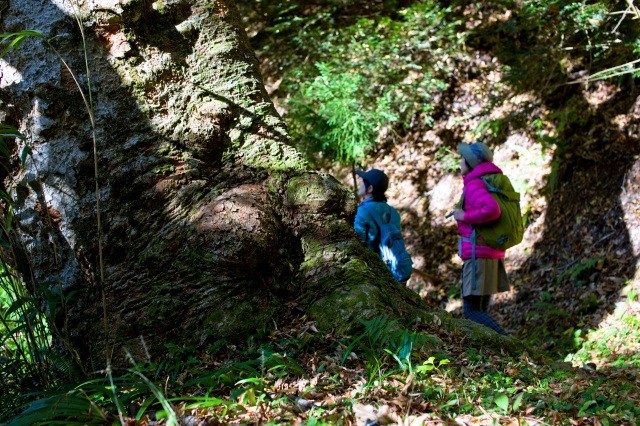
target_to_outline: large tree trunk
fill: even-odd
[[[15,160],[5,186],[15,188],[16,236],[32,270],[21,266],[24,277],[32,275],[36,284],[61,291],[67,299],[55,322],[63,340],[91,370],[103,367],[109,354],[120,364],[123,346],[138,356],[146,344],[153,355],[161,354],[164,341],[202,346],[217,340],[237,340],[263,329],[273,327],[304,311],[324,330],[346,331],[355,319],[384,315],[409,319],[427,318],[416,295],[394,282],[380,261],[355,240],[351,227],[355,198],[332,177],[309,171],[298,153],[288,145],[288,135],[262,84],[255,59],[230,0],[97,1],[79,13],[86,30],[90,77],[85,73],[82,38],[69,3],[37,0],[9,0],[9,8],[2,11],[2,32],[31,28],[44,32],[84,85],[90,80],[95,108],[98,174],[97,183],[102,221],[102,238],[98,229],[92,134],[89,117],[77,87],[50,46],[39,40],[31,40],[1,64],[4,120],[19,125],[34,153],[22,169]],[[100,264],[100,244],[103,252],[103,271]]]

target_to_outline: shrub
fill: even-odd
[[[348,163],[362,161],[368,149],[374,146],[382,128],[408,127],[417,115],[428,125],[432,123],[432,114],[440,93],[447,88],[447,78],[454,73],[456,56],[462,49],[465,34],[459,31],[459,22],[449,18],[450,11],[441,7],[435,2],[427,1],[399,11],[397,19],[382,17],[374,19],[361,19],[351,25],[337,29],[327,24],[311,30],[301,30],[294,40],[298,57],[313,57],[316,62],[309,64],[301,59],[286,76],[282,89],[291,95],[286,103],[288,110],[285,118],[300,149],[310,155],[320,152],[326,157]]]

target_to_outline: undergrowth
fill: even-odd
[[[186,348],[167,347],[174,361],[139,363],[129,369],[114,372],[114,378],[102,377],[43,393],[8,425],[45,424],[94,424],[117,423],[119,411],[123,422],[138,424],[161,420],[166,424],[202,421],[217,423],[308,424],[344,424],[356,421],[386,421],[396,424],[413,421],[468,422],[479,424],[498,424],[513,422],[524,424],[556,423],[591,424],[619,424],[639,419],[638,392],[631,379],[638,379],[636,369],[618,375],[617,369],[599,371],[573,367],[566,363],[547,363],[538,361],[526,354],[516,358],[476,348],[460,351],[456,334],[442,333],[443,339],[434,339],[427,330],[408,330],[381,316],[364,322],[361,333],[345,340],[317,333],[313,324],[300,319],[287,328],[274,331],[262,340],[250,339],[243,345],[220,347],[211,346],[209,351]]]
[[[376,144],[381,131],[392,132],[410,127],[418,116],[424,123],[431,124],[433,111],[456,67],[456,56],[462,51],[465,33],[460,30],[461,23],[450,16],[450,9],[441,7],[436,1],[417,2],[404,9],[398,10],[395,16],[377,16],[358,19],[351,25],[343,26],[336,25],[337,17],[327,14],[283,20],[269,29],[278,35],[294,26],[301,28],[290,41],[292,55],[287,60],[288,67],[284,69],[281,90],[292,95],[286,99],[287,112],[284,116],[299,149],[311,158],[321,159],[313,155],[321,152],[324,159],[336,159],[346,164],[361,162]],[[267,44],[262,50],[265,56],[272,56],[272,49],[283,49],[281,44],[273,47]]]

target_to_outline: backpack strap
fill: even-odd
[[[459,237],[459,253],[462,254],[462,243],[467,242],[471,243],[472,251],[471,263],[472,267],[472,290],[476,290],[477,286],[476,271],[477,269],[476,260],[477,232],[475,226],[472,226],[473,231],[470,237]],[[501,194],[510,199],[515,199],[519,200],[519,194],[512,191],[506,191],[496,187],[489,182],[488,175],[484,175],[480,178],[486,186],[488,191]],[[460,202],[461,206],[460,208],[464,208],[464,191]]]
[[[462,254],[462,242],[470,242],[472,247],[472,255],[471,259],[472,263],[472,290],[476,290],[477,285],[476,274],[476,231],[474,227],[472,233],[469,238],[465,237],[459,237],[459,250]]]
[[[372,218],[378,229],[378,239],[381,239],[382,229],[381,231],[380,221],[376,213],[373,205],[369,205],[370,203],[365,203],[362,207],[368,212],[370,217]],[[369,235],[368,231],[369,229],[369,225],[367,222],[366,226],[365,241],[368,247],[376,252],[379,251],[371,246],[374,245],[376,241],[375,240],[369,241]]]
[[[520,195],[517,191],[512,191],[496,187],[489,182],[489,175],[484,175],[480,178],[484,183],[489,191],[503,196],[512,201],[520,201]]]
[[[372,207],[368,207],[367,210],[377,226],[379,231],[379,236],[380,240],[382,236],[382,219],[378,217],[377,213],[374,211],[372,211]],[[389,215],[388,211],[384,213]]]
[[[459,237],[459,252],[462,253],[462,243],[467,242],[471,243],[472,251],[472,255],[471,259],[472,265],[472,290],[476,290],[477,286],[476,271],[477,268],[476,259],[477,231],[475,227],[471,227],[474,228],[470,237]],[[492,185],[489,181],[489,175],[485,175],[480,178],[486,186],[488,191],[499,194],[513,201],[519,201],[520,198],[518,193],[514,191],[505,190]],[[464,208],[464,192],[461,201],[461,208]]]

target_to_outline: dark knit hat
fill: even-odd
[[[384,194],[388,187],[389,182],[388,178],[385,173],[378,169],[372,169],[365,172],[361,170],[356,170],[356,174],[362,178],[365,182],[373,187],[375,192],[379,194]]]
[[[458,146],[458,151],[466,161],[471,168],[475,168],[479,164],[483,162],[489,162],[493,161],[493,153],[489,147],[482,142],[475,142],[470,144],[466,143],[460,143]]]

